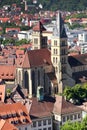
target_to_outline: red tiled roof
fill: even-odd
[[[32,101],[32,103],[30,111],[30,115],[33,117],[39,117],[40,118],[41,117],[50,116],[52,111],[53,111],[54,101],[55,100],[51,100],[51,101],[47,98],[49,100],[45,101],[47,100],[43,100],[42,102],[39,102],[37,98],[33,98]],[[49,98],[50,98],[50,97],[49,96]]]
[[[19,102],[18,103],[8,104],[0,104],[0,115],[2,116],[5,115],[6,117],[4,119],[10,122],[13,121],[18,120],[18,124],[16,125],[20,125],[20,122],[22,124],[26,123],[25,124],[29,123],[27,124],[31,124],[31,120],[28,114],[26,107]],[[21,119],[23,116],[26,120],[27,121],[23,123]],[[9,120],[6,115],[9,115],[10,112],[11,116],[10,118],[9,116]],[[12,115],[14,112],[16,114],[14,118]],[[19,116],[17,116],[18,113]],[[3,112],[3,115],[2,114]],[[2,118],[3,120],[3,117]]]
[[[20,31],[20,28],[6,28],[6,32],[13,30]]]
[[[4,65],[0,65],[0,78],[3,79],[14,79],[15,77],[16,66],[10,66]]]
[[[82,110],[73,104],[65,100],[64,97],[56,95],[56,102],[54,103],[54,107],[53,111],[54,113],[58,113],[59,115],[64,114],[72,113],[82,111]]]
[[[0,122],[0,130],[18,130],[15,126],[9,123],[8,121],[1,119]]]
[[[5,85],[0,85],[0,100],[1,98],[0,102],[4,102],[5,96]]]
[[[4,23],[10,20],[10,18],[0,18],[0,21],[4,22]]]
[[[33,50],[26,52],[24,60],[22,67],[24,68],[28,68],[33,67],[42,66],[47,64],[48,65],[52,65],[51,58],[51,54],[49,50],[47,49],[41,49],[37,50]]]

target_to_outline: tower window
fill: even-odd
[[[65,41],[62,41],[62,46],[65,46],[66,42],[65,44]]]
[[[54,40],[54,46],[57,46],[57,42],[58,41]]]
[[[55,57],[53,57],[53,63],[55,63]]]
[[[56,48],[56,50],[56,55],[58,52]]]
[[[38,44],[38,39],[36,37],[34,40],[34,44]]]
[[[58,60],[56,57],[56,62],[57,64]]]
[[[54,50],[54,54],[56,54],[55,48]]]

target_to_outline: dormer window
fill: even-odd
[[[8,76],[8,73],[5,75]]]
[[[26,122],[26,119],[23,119],[23,122]]]
[[[12,116],[15,117],[16,117],[16,112],[14,111],[12,111]]]
[[[11,73],[11,76],[13,76],[13,73]]]
[[[8,113],[8,117],[12,117],[12,114],[10,113]]]
[[[4,73],[0,74],[3,76],[4,76]]]
[[[15,118],[14,119],[14,123],[17,124],[18,124],[19,121],[17,117]]]
[[[2,92],[0,92],[0,95],[2,95]]]
[[[14,121],[11,121],[11,124],[14,124]]]
[[[21,122],[24,123],[26,122],[26,118],[23,116],[21,116]]]

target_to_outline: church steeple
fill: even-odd
[[[51,45],[51,58],[53,65],[55,69],[55,73],[58,81],[58,87],[59,93],[62,93],[64,85],[64,81],[66,78],[65,74],[66,76],[67,66],[67,36],[65,30],[63,19],[62,20],[61,14],[59,11],[56,17],[56,22],[54,30],[53,28],[53,33]]]
[[[62,13],[58,12],[56,18],[56,25],[53,31],[53,36],[56,36],[60,38],[67,38],[66,32],[65,31],[64,22],[61,16],[61,14]]]

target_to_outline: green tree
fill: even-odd
[[[67,121],[62,127],[61,125],[61,130],[81,130],[81,123],[77,122],[73,123],[69,121]]]
[[[87,130],[87,115],[82,121],[81,126],[81,130]]]
[[[72,98],[73,103],[78,104],[82,104],[82,103],[86,98],[87,100],[87,89],[86,89],[82,86],[79,84],[74,85],[76,86],[70,87],[66,87],[64,90],[63,95],[65,96],[67,100],[71,100]]]

